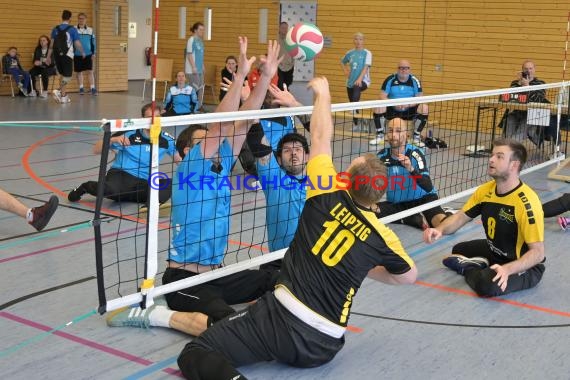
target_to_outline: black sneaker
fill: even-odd
[[[59,201],[57,196],[53,195],[44,205],[38,207],[32,208],[31,213],[32,211],[33,220],[29,222],[36,230],[41,231],[48,223],[58,207]]]
[[[78,187],[69,192],[68,196],[68,200],[71,202],[77,202],[82,198],[80,197],[86,193],[86,191],[82,185]]]
[[[484,269],[489,266],[489,262],[486,258],[480,257],[473,257],[469,258],[462,255],[457,254],[453,254],[444,258],[442,262],[443,265],[455,271],[459,274],[464,275],[466,270],[471,269]]]

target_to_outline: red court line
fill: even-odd
[[[67,333],[60,331],[53,331],[52,334],[85,346],[132,362],[146,366],[154,365],[155,363],[146,359],[112,348],[108,346]],[[53,330],[53,328],[18,316],[7,312],[0,312],[0,316],[18,323],[43,331],[48,332]],[[175,376],[182,377],[180,371],[170,368],[164,368],[162,371]]]
[[[74,156],[58,158],[54,159],[44,160],[35,161],[31,162],[32,164],[45,163],[58,161],[62,161],[72,159],[83,158],[92,156],[92,153],[88,155]],[[13,164],[1,165],[0,168],[15,167],[19,166],[22,164],[20,163],[17,163]]]
[[[487,298],[479,297],[476,293],[455,288],[448,287],[443,285],[429,283],[421,281],[415,281],[418,285],[435,289],[446,292],[458,294],[469,297],[477,298],[481,298],[485,300],[501,303],[520,308],[533,310],[549,314],[561,316],[570,318],[570,312],[566,312],[544,307],[528,304],[523,303],[511,300],[495,297]]]

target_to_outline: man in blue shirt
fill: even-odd
[[[93,96],[98,94],[96,89],[93,68],[93,64],[96,52],[96,41],[93,29],[86,24],[87,17],[85,13],[79,13],[77,29],[79,35],[79,39],[83,48],[85,58],[82,57],[79,51],[75,50],[74,65],[74,70],[76,73],[79,86],[79,94],[82,95],[85,93],[83,81],[83,72],[86,72],[89,82],[90,88],[90,92]]]
[[[147,201],[148,196],[150,165],[150,151],[151,147],[149,129],[140,129],[123,132],[116,132],[110,140],[110,149],[114,150],[116,154],[114,161],[105,178],[104,197],[117,201],[122,201],[142,203]],[[159,160],[167,154],[174,158],[175,163],[182,160],[176,151],[175,139],[165,132],[161,132],[159,143]],[[71,191],[68,195],[68,200],[77,203],[86,192],[96,197],[98,181],[87,181]],[[164,204],[171,196],[171,184],[159,191],[159,202]],[[141,113],[143,117],[152,117],[152,107],[150,103],[142,107]],[[99,155],[102,150],[103,140],[96,142],[92,152]],[[159,117],[160,107],[155,110],[155,115]]]
[[[397,118],[414,121],[413,143],[418,146],[425,147],[425,144],[421,140],[421,133],[427,123],[428,115],[428,107],[426,103],[420,104],[408,104],[391,107],[379,107],[374,110],[373,116],[377,134],[376,138],[370,141],[370,145],[384,145],[384,133],[386,120]],[[406,98],[423,96],[423,91],[419,79],[412,74],[410,62],[406,60],[401,60],[398,65],[398,71],[387,77],[382,86],[380,96],[380,100]]]
[[[422,149],[412,144],[407,144],[408,132],[411,127],[411,121],[398,118],[389,120],[387,137],[389,145],[378,153],[378,157],[383,161],[388,170],[386,201],[377,203],[380,209],[378,214],[380,218],[424,204],[434,201],[438,199],[437,191],[432,182],[430,177],[426,159]],[[440,206],[423,211],[428,226],[434,227],[438,225],[448,216]],[[419,213],[403,219],[402,223],[420,228],[426,227],[423,216]]]

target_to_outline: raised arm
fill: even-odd
[[[314,93],[314,106],[310,121],[311,127],[311,132],[310,137],[311,145],[310,158],[323,154],[332,155],[331,144],[333,129],[333,124],[331,116],[331,98],[328,81],[325,77],[316,77],[309,82],[308,87],[312,89]]]

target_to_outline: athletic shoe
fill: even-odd
[[[79,90],[79,95],[84,95],[85,93],[84,89],[82,86]]]
[[[563,231],[570,230],[570,217],[559,217],[558,220],[558,222]]]
[[[96,89],[97,88],[91,88],[91,95],[95,95],[94,96],[98,95],[98,93]]]
[[[376,135],[378,136],[374,139],[370,140],[369,145],[384,145],[384,135]]]
[[[454,208],[450,207],[445,206],[447,207],[442,207],[443,210],[446,215],[452,215],[460,211]]]
[[[111,327],[134,327],[145,328],[145,329],[150,327],[150,322],[149,315],[156,305],[155,305],[143,310],[138,306],[134,307],[124,307],[120,309],[110,312],[106,319],[107,325]]]
[[[36,97],[37,95],[36,91],[34,90],[33,90],[27,95],[30,97]]]
[[[68,200],[71,202],[78,202],[81,198],[86,192],[86,191],[81,184],[80,186],[76,188],[69,192],[68,196]]]
[[[48,92],[46,91],[44,91],[40,93],[39,96],[39,97],[43,98],[47,98],[48,96]]]
[[[59,90],[53,90],[53,94],[54,100],[58,103],[60,103],[62,98],[61,95],[61,91]]]
[[[414,134],[412,142],[412,144],[417,146],[421,148],[424,148],[425,146],[424,142],[422,142],[421,137],[422,136],[418,134]]]
[[[62,96],[60,101],[62,104],[66,103],[70,103],[71,101],[71,99],[66,95],[67,96]]]
[[[38,207],[32,208],[32,221],[29,222],[36,230],[41,231],[48,223],[55,212],[58,206],[59,200],[57,196],[53,195],[48,199],[50,200],[43,205]]]
[[[455,271],[459,274],[464,275],[466,270],[471,269],[484,269],[488,267],[489,263],[487,259],[482,257],[473,257],[469,258],[462,255],[457,254],[453,254],[446,257],[442,260],[443,265]]]

